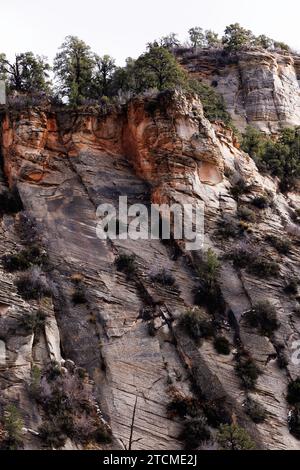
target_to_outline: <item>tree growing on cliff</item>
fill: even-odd
[[[188,32],[189,34],[189,38],[193,48],[199,47],[203,47],[205,43],[205,35],[203,29],[200,27],[192,27],[194,28],[190,28]]]
[[[45,92],[49,92],[50,88],[49,73],[50,67],[45,58],[34,54],[31,52],[16,54],[14,62],[8,60],[4,54],[0,54],[0,77],[8,79],[8,90],[26,93]]]
[[[134,66],[134,74],[137,88],[136,91],[141,92],[150,88],[156,88],[160,91],[170,88],[174,88],[184,84],[186,79],[185,73],[181,68],[172,54],[164,47],[157,45],[149,45],[148,50],[137,59]]]
[[[264,49],[269,49],[274,46],[274,41],[270,38],[263,34],[264,35],[259,35],[259,36],[255,38],[255,45]]]
[[[217,435],[217,440],[221,450],[231,450],[235,451],[240,450],[251,450],[255,449],[255,444],[249,435],[246,430],[235,424],[230,425],[226,424],[220,426],[219,431]]]
[[[223,121],[227,126],[232,124],[230,116],[226,109],[225,103],[222,95],[218,94],[216,90],[212,87],[197,80],[189,80],[188,85],[189,89],[197,94],[201,100],[203,107],[205,117],[211,121]]]
[[[172,32],[167,35],[162,37],[159,42],[159,43],[161,46],[171,50],[175,48],[180,46],[180,42],[177,37],[177,34]]]
[[[207,47],[217,47],[221,45],[222,43],[217,33],[211,30],[206,30],[205,33],[205,42]]]
[[[239,23],[235,23],[230,25],[226,27],[223,38],[222,37],[222,42],[225,48],[230,51],[237,51],[245,47],[249,47],[254,41],[254,36],[252,32],[242,27]]]
[[[100,96],[109,96],[110,92],[110,87],[112,80],[113,74],[116,68],[115,61],[111,56],[107,55],[102,56],[94,55],[95,65],[95,69],[92,81],[92,87],[91,94],[96,96],[96,98]]]
[[[130,95],[130,94],[134,93],[137,88],[135,74],[135,60],[129,56],[126,60],[126,64],[125,67],[117,67],[114,72],[111,81],[110,86],[111,94],[116,95],[120,92],[126,93]]]
[[[95,63],[94,57],[90,48],[86,43],[75,36],[67,36],[54,60],[54,69],[55,75],[59,83],[58,88],[59,94],[63,97],[67,97],[71,104],[79,104],[81,99],[85,97],[89,97],[93,74],[93,70]]]

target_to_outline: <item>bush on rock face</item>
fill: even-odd
[[[188,310],[181,316],[180,320],[180,324],[186,331],[189,335],[191,337],[199,343],[202,339],[212,337],[214,334],[214,330],[212,322],[206,316],[202,310],[197,308],[193,308],[195,309]]]
[[[279,327],[279,324],[275,307],[268,301],[261,301],[256,304],[251,312],[247,316],[247,320],[250,325],[254,327],[258,327],[262,334],[269,336]]]
[[[176,281],[174,276],[170,271],[165,268],[160,268],[162,269],[157,269],[152,271],[150,274],[150,279],[154,282],[156,282],[164,286],[174,286]]]
[[[221,336],[217,336],[214,340],[214,346],[216,350],[219,354],[225,355],[229,355],[230,353],[230,344],[228,340],[225,337]]]
[[[245,403],[245,410],[246,412],[250,417],[254,423],[258,424],[264,422],[266,418],[266,411],[261,405],[250,398],[248,398]]]
[[[129,255],[125,253],[120,253],[122,254],[119,254],[115,261],[115,265],[116,265],[118,271],[123,272],[128,276],[132,276],[137,273],[136,259],[134,255]]]
[[[233,451],[242,450],[255,450],[255,444],[249,435],[246,430],[235,424],[230,425],[221,425],[217,436],[217,440],[221,449],[224,450],[235,450]]]
[[[18,289],[19,294],[26,300],[35,299],[33,300],[38,300],[44,297],[50,297],[52,289],[47,282],[46,278],[39,268],[32,268],[32,269],[22,274],[18,277],[16,281],[16,285]]]
[[[245,388],[251,390],[255,388],[256,382],[258,378],[261,373],[259,369],[256,365],[255,362],[249,354],[241,354],[238,358],[238,362],[235,368],[237,375],[240,377],[241,383]]]
[[[207,426],[207,419],[203,416],[199,416],[195,418],[189,418],[185,421],[183,430],[181,434],[180,438],[185,441],[186,448],[191,449],[195,449],[204,443],[208,441],[211,437],[210,431]]]

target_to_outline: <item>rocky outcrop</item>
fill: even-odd
[[[266,233],[286,237],[286,226],[292,227],[291,206],[299,207],[299,194],[283,195],[277,192],[277,181],[260,176],[253,161],[236,147],[229,131],[220,126],[213,127],[204,117],[201,103],[193,96],[174,92],[133,99],[125,107],[105,113],[61,111],[32,109],[6,114],[2,124],[2,151],[5,176],[11,187],[17,186],[25,211],[34,218],[51,264],[47,275],[54,287],[52,299],[46,307],[50,319],[42,336],[33,341],[32,335],[24,337],[18,328],[13,327],[16,315],[38,307],[34,301],[24,301],[17,292],[14,282],[18,274],[1,274],[2,297],[0,307],[1,328],[0,347],[7,352],[2,358],[0,383],[8,402],[17,398],[30,410],[24,416],[26,428],[36,430],[44,414],[28,395],[26,385],[32,362],[38,362],[43,369],[53,359],[71,360],[89,373],[94,397],[113,436],[110,448],[159,449],[180,449],[183,445],[179,438],[183,420],[171,418],[167,411],[171,386],[183,395],[192,396],[191,375],[196,367],[200,376],[196,378],[210,401],[223,400],[232,418],[246,428],[259,448],[283,449],[299,448],[299,442],[289,432],[287,425],[288,407],[285,397],[288,379],[297,375],[297,368],[291,361],[292,342],[299,337],[300,320],[292,314],[297,300],[284,292],[286,276],[299,274],[299,245],[295,244],[288,255],[279,255],[265,240]],[[256,250],[259,245],[263,256],[276,257],[280,265],[280,277],[263,280],[243,270],[238,270],[227,260],[222,261],[220,283],[225,310],[215,318],[217,331],[228,338],[232,351],[229,356],[218,355],[209,339],[200,348],[187,336],[178,323],[179,315],[194,305],[194,293],[198,284],[197,267],[200,254],[185,252],[184,244],[172,242],[166,245],[159,240],[99,240],[96,235],[96,208],[101,202],[118,206],[118,196],[126,195],[130,203],[190,202],[205,208],[205,230],[204,251],[211,246],[221,259],[238,244],[246,243]],[[264,424],[254,425],[244,411],[243,404],[248,394],[241,386],[235,371],[237,348],[241,345],[254,356],[262,372],[251,396],[266,407],[268,415]],[[219,221],[226,216],[236,217],[237,203],[247,205],[256,196],[268,191],[272,195],[273,205],[261,211],[257,209],[257,221],[239,240],[218,237]],[[276,305],[281,326],[271,340],[248,327],[243,315],[260,299],[268,299]],[[17,215],[2,218],[1,242],[2,251],[18,251],[21,243],[16,230],[18,219]],[[117,270],[114,261],[123,252],[135,254],[137,263],[135,276],[129,277]],[[154,268],[168,268],[176,280],[176,289],[153,282],[151,275]],[[237,201],[232,195],[232,188],[241,177],[251,189]],[[73,303],[74,281],[79,279],[86,296],[83,303]],[[43,444],[39,437],[25,432],[24,447],[41,448]],[[288,362],[281,370],[278,365],[279,344],[284,349]],[[153,323],[155,335],[149,335],[149,322]],[[14,388],[7,385],[16,380]]]
[[[235,124],[239,130],[243,130],[247,124],[255,125],[265,132],[275,132],[283,126],[298,126],[300,122],[300,100],[299,75],[299,57],[288,54],[256,50],[241,51],[235,54],[220,50],[202,50],[198,52],[179,50],[178,58],[186,70],[193,76],[215,87],[216,91],[223,95],[227,108],[231,115]]]

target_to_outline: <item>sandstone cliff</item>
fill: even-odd
[[[239,130],[243,130],[248,123],[256,126],[265,132],[275,132],[283,126],[298,126],[300,122],[299,55],[292,56],[288,53],[281,53],[258,50],[243,51],[233,54],[219,49],[215,50],[205,50],[195,51],[178,49],[178,58],[186,70],[194,77],[213,85],[219,93],[223,95],[227,108]]]
[[[167,413],[171,390],[189,397],[197,396],[191,380],[194,369],[198,369],[197,384],[208,402],[222,402],[232,418],[247,430],[258,448],[297,449],[300,443],[289,433],[287,421],[289,412],[286,395],[288,381],[298,375],[297,366],[291,361],[293,342],[299,338],[300,318],[293,314],[298,301],[283,290],[290,275],[299,276],[299,228],[291,219],[294,209],[300,206],[300,194],[284,195],[278,192],[277,181],[260,175],[252,159],[236,147],[230,131],[219,125],[214,126],[204,117],[201,103],[192,95],[167,92],[152,97],[132,99],[126,106],[103,113],[34,109],[5,113],[2,117],[1,143],[4,175],[0,185],[16,185],[27,217],[34,219],[42,246],[48,252],[50,267],[45,274],[53,286],[52,297],[39,301],[23,300],[14,284],[20,273],[0,272],[0,345],[5,354],[0,367],[0,384],[5,404],[17,400],[24,420],[23,443],[25,448],[43,448],[45,444],[38,432],[41,422],[47,420],[43,409],[28,392],[33,363],[44,371],[51,360],[65,361],[65,375],[71,367],[82,367],[88,372],[90,398],[101,410],[101,420],[112,433],[112,443],[98,444],[98,448],[128,448],[133,425],[133,449],[181,449],[184,445],[179,438],[184,420]],[[99,240],[96,236],[96,207],[105,201],[117,206],[120,195],[127,195],[130,203],[173,202],[205,204],[205,249],[212,248],[222,260],[220,286],[225,308],[215,316],[215,327],[232,344],[229,356],[218,355],[209,339],[199,347],[180,327],[178,318],[188,308],[194,305],[195,290],[199,284],[197,269],[200,253],[186,253],[182,244],[173,242],[166,244],[158,240]],[[253,55],[245,54],[237,64],[225,65],[218,76],[218,88],[228,90],[225,99],[241,125],[248,119],[269,128],[282,122],[300,124],[300,102],[291,58],[265,54],[259,68]],[[249,205],[254,198],[267,192],[273,203],[263,210],[256,209],[256,220],[236,239],[219,237],[219,225],[228,217],[236,218],[237,204]],[[240,244],[259,251],[260,258],[276,259],[279,269],[278,276],[262,279],[244,269],[236,268],[225,256]],[[280,327],[270,339],[245,323],[245,315],[259,299],[268,299],[276,306]],[[4,215],[1,221],[0,243],[2,253],[15,253],[27,245],[20,235],[22,212],[15,215]],[[250,392],[242,388],[235,370],[240,347],[252,354],[261,371],[255,389]],[[42,307],[47,315],[46,326],[39,335],[29,334],[17,327],[19,318]],[[245,399],[250,396],[266,408],[267,418],[264,423],[254,424],[244,411]],[[136,254],[137,274],[132,278],[117,270],[114,261],[121,252]],[[177,289],[153,283],[150,276],[153,266],[167,268],[176,280]],[[188,65],[189,71],[215,79],[214,68],[216,64],[209,59],[198,68],[198,57]],[[279,254],[266,240],[266,235],[292,239],[292,247],[288,254]],[[79,279],[85,290],[84,303],[73,303],[74,279]],[[242,177],[250,190],[236,199],[232,190]],[[274,79],[279,89],[285,81],[289,91],[274,96]],[[66,448],[83,447],[71,437],[65,444]],[[246,96],[240,96],[241,79]],[[262,93],[261,77],[268,94]],[[149,334],[150,321],[155,331]]]

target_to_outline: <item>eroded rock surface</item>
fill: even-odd
[[[196,365],[199,369],[199,382],[210,400],[223,400],[234,419],[246,428],[259,448],[282,449],[299,448],[299,442],[289,432],[287,424],[288,406],[285,397],[288,378],[297,376],[297,367],[290,362],[293,342],[299,338],[300,320],[292,314],[297,300],[287,296],[284,287],[288,274],[299,275],[299,244],[295,235],[292,250],[286,255],[279,255],[265,240],[265,234],[286,237],[286,226],[292,226],[291,207],[299,204],[299,194],[283,195],[277,192],[277,182],[261,176],[250,157],[237,149],[230,133],[220,126],[213,127],[203,114],[201,103],[193,96],[175,92],[134,99],[123,108],[106,114],[65,112],[35,109],[6,114],[2,124],[2,151],[5,176],[11,187],[16,184],[25,209],[35,220],[52,266],[47,275],[55,287],[53,297],[45,306],[50,320],[40,338],[25,336],[16,326],[16,318],[24,312],[39,307],[34,301],[24,301],[18,294],[14,282],[18,273],[7,274],[1,269],[0,330],[0,351],[5,351],[5,360],[2,353],[0,382],[5,400],[19,400],[27,429],[37,430],[42,418],[41,410],[28,395],[26,386],[32,362],[44,367],[52,360],[73,360],[76,366],[86,368],[93,385],[93,395],[113,436],[110,448],[159,449],[181,449],[183,445],[179,438],[183,422],[167,414],[170,386],[187,395],[193,394],[191,372]],[[224,313],[217,320],[219,332],[227,337],[233,347],[230,356],[218,355],[209,339],[198,347],[182,330],[177,319],[186,309],[193,306],[199,253],[186,252],[184,243],[165,244],[158,240],[99,240],[96,235],[96,208],[101,202],[118,206],[118,197],[127,196],[130,204],[171,202],[192,203],[205,208],[205,250],[211,246],[221,259],[238,243],[247,243],[279,260],[280,270],[278,279],[260,279],[242,270],[237,270],[228,259],[222,265],[220,284],[225,303]],[[251,192],[241,197],[244,204],[267,190],[272,193],[273,205],[259,212],[251,233],[241,236],[241,240],[221,239],[217,234],[218,222],[225,215],[236,217],[237,203],[230,190],[241,176],[251,188]],[[264,424],[255,425],[244,412],[243,404],[247,396],[235,372],[237,340],[254,356],[262,372],[252,396],[267,408],[268,416]],[[271,340],[248,327],[243,316],[259,299],[268,299],[276,305],[280,326]],[[0,240],[2,253],[18,251],[21,244],[16,228],[18,215],[2,217]],[[114,261],[121,252],[136,254],[137,272],[134,279],[117,270]],[[149,275],[154,268],[166,267],[176,279],[176,289],[154,283]],[[249,98],[247,114],[259,122],[278,123],[278,115],[273,114],[274,99],[267,115],[263,101],[260,111],[254,109]],[[78,304],[73,303],[74,275],[84,285],[86,301]],[[273,75],[279,66],[273,57],[265,55],[260,74]],[[39,437],[24,431],[24,447],[42,448]],[[281,65],[284,78],[294,87],[292,65],[287,57]],[[243,57],[244,79],[254,91],[257,83],[245,66],[252,57]],[[283,344],[288,362],[281,370],[278,365],[278,343]],[[290,105],[285,96],[281,112],[282,121],[289,122]],[[149,319],[154,320],[155,335],[149,335]],[[236,92],[237,83],[232,89],[231,99]],[[228,75],[224,67],[224,87]]]
[[[248,123],[256,126],[265,132],[275,132],[283,126],[298,126],[300,122],[299,57],[284,53],[269,52],[260,50],[242,51],[235,54],[228,54],[221,50],[202,50],[198,52],[187,51],[181,53],[179,49],[178,56],[181,63],[191,75],[212,85],[224,97],[227,108],[239,130],[243,130]]]

